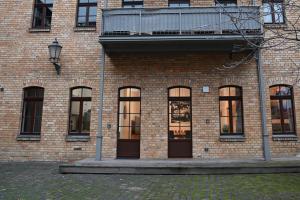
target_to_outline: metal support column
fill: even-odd
[[[271,160],[271,156],[269,144],[269,136],[267,128],[266,112],[266,108],[265,87],[265,83],[263,66],[262,62],[261,51],[262,50],[258,49],[256,55],[257,63],[257,67],[259,86],[259,92],[260,102],[261,120],[262,130],[263,150],[264,160],[267,161]]]

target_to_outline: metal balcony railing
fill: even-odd
[[[173,36],[190,35],[229,35],[233,34],[236,35],[240,34],[249,35],[257,35],[262,33],[262,28],[261,24],[260,11],[258,6],[235,6],[233,7],[213,7],[191,8],[166,8],[150,9],[146,8],[138,9],[127,9],[123,8],[119,9],[107,9],[103,10],[103,21],[101,33],[101,37],[121,37],[125,36],[130,37],[139,36],[152,36],[150,37],[169,35]]]

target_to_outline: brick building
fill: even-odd
[[[299,49],[290,48],[280,51],[275,51],[271,49],[255,50],[253,46],[258,45],[266,38],[272,37],[268,32],[264,34],[260,23],[261,2],[247,1],[223,1],[215,2],[211,0],[200,1],[192,0],[109,0],[105,1],[89,0],[34,0],[30,1],[11,0],[0,3],[0,160],[76,160],[94,156],[105,159],[124,158],[158,159],[177,158],[212,159],[248,159],[295,156],[300,153],[300,147],[297,134],[300,130],[300,92],[293,62],[299,63],[300,58]],[[268,9],[281,8],[282,2],[265,1],[265,28],[278,31],[290,28],[287,21],[292,21],[297,17],[288,10],[268,13]],[[49,60],[48,46],[56,38],[62,47],[59,63],[61,69],[59,75]],[[241,60],[252,53],[252,58],[230,69],[226,69],[226,64]],[[231,20],[233,16],[244,16],[242,25]],[[291,55],[293,60],[288,59]]]

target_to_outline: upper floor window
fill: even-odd
[[[43,105],[44,89],[39,87],[29,87],[24,89],[23,106],[22,117],[21,134],[30,134],[39,135],[41,131],[41,127],[42,115]]]
[[[52,11],[53,5],[53,0],[35,0],[34,7],[34,12],[32,28],[50,28],[51,26]]]
[[[78,0],[77,20],[77,26],[80,27],[84,26],[85,27],[91,27],[96,26],[97,7],[97,0]]]
[[[232,86],[227,86],[219,89],[220,112],[220,114],[221,135],[232,134],[243,134],[243,115],[242,94],[242,90],[240,87]]]
[[[189,7],[190,5],[190,0],[169,0],[168,3],[169,7]]]
[[[84,87],[76,87],[78,88],[74,88],[71,90],[70,109],[69,130],[69,134],[74,135],[89,135],[90,130],[91,108],[92,93],[92,89]]]
[[[215,0],[215,4],[218,6],[236,6],[237,4],[237,0]]]
[[[263,7],[264,23],[269,24],[280,24],[284,23],[284,13],[283,0],[264,0],[263,3]]]
[[[273,134],[295,134],[295,127],[294,112],[293,95],[293,91],[291,86],[279,85],[275,86],[271,86],[270,88],[271,110],[272,124],[272,128]]]
[[[142,8],[143,6],[143,0],[123,0],[122,3],[123,8]]]
[[[125,139],[136,140],[140,139],[141,115],[141,93],[139,88],[133,87],[127,87],[125,88],[121,88],[119,91],[119,106],[118,119],[119,117],[118,124],[118,139]]]

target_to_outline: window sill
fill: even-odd
[[[52,30],[49,28],[31,28],[30,27],[29,32],[32,33],[46,32],[50,32]]]
[[[268,28],[277,29],[287,28],[287,25],[285,24],[273,24],[269,23],[271,24],[264,24],[264,27]]]
[[[16,139],[18,141],[39,141],[41,140],[41,136],[39,135],[18,135]]]
[[[86,135],[67,135],[66,138],[66,142],[89,142],[90,140],[90,136]]]
[[[74,27],[73,31],[74,29],[74,32],[95,32],[96,31],[96,27]]]
[[[219,139],[220,139],[220,142],[243,142],[247,139],[242,135],[221,135]]]
[[[273,135],[272,137],[273,141],[298,141],[298,137],[295,135]]]

